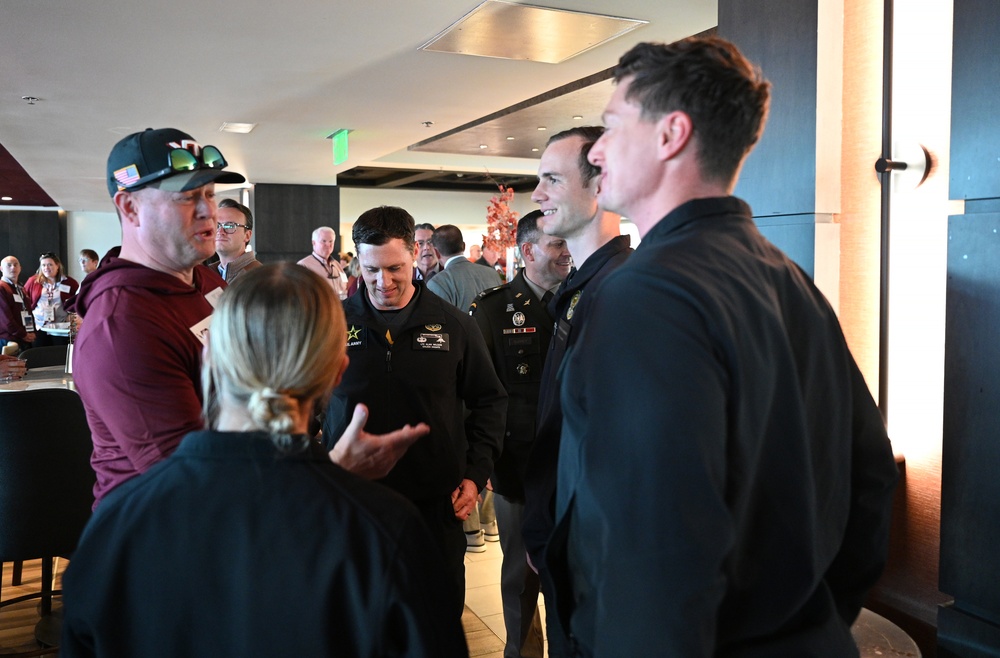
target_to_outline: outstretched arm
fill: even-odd
[[[430,427],[424,423],[420,423],[415,426],[407,425],[395,431],[381,435],[366,433],[363,428],[368,419],[368,408],[359,402],[355,407],[352,419],[329,454],[332,461],[347,470],[364,478],[373,480],[385,477],[412,444],[421,437],[429,433]]]

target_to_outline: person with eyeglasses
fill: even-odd
[[[414,269],[414,280],[428,281],[444,269],[443,265],[440,261],[439,255],[433,244],[432,239],[435,227],[427,222],[415,225],[415,241],[418,251]]]
[[[119,253],[109,252],[98,269],[83,281],[75,309],[87,318],[75,341],[74,379],[86,411],[94,446],[91,462],[96,474],[95,509],[110,491],[141,474],[173,452],[186,434],[202,429],[201,357],[211,315],[226,285],[217,271],[201,264],[214,253],[217,228],[216,183],[243,183],[244,176],[224,170],[228,163],[215,146],[203,146],[183,131],[170,128],[138,132],[121,139],[113,148],[107,160],[107,186],[121,223],[122,241]],[[413,442],[429,430],[426,425],[408,426],[381,436],[363,432],[368,409],[358,404],[331,460],[347,469],[372,479],[385,475]]]
[[[61,260],[55,253],[48,252],[40,255],[38,272],[27,280],[24,289],[28,296],[36,328],[43,329],[70,322],[69,305],[79,288],[79,283],[73,278],[66,276]],[[38,331],[33,347],[69,344],[68,337],[50,335],[44,331]]]
[[[217,212],[215,243],[217,259],[208,266],[216,268],[227,284],[244,272],[261,266],[249,245],[253,229],[253,217],[251,211],[244,205],[232,199],[227,198],[220,201]]]

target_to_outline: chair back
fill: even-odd
[[[27,369],[51,366],[65,365],[67,358],[67,345],[56,346],[50,346],[31,348],[23,351],[20,355],[26,362]]]
[[[63,389],[0,392],[0,560],[9,561],[71,555],[91,514],[95,476],[90,464],[92,449],[91,436],[82,402],[76,392]]]

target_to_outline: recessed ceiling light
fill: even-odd
[[[481,149],[486,149],[489,147],[485,144],[480,144],[479,147]]]
[[[625,34],[647,23],[646,21],[589,13],[534,6],[508,0],[486,0],[477,7],[422,46],[419,50],[550,63],[559,63]]]
[[[539,131],[544,131],[548,129],[544,126],[540,126],[536,129]]]
[[[575,120],[583,120],[583,116],[579,115],[576,115],[572,117]]]
[[[513,136],[507,136],[506,139],[507,141],[511,141],[515,140],[515,137]]]
[[[531,151],[533,152],[537,152],[540,150],[537,148],[532,148]]]
[[[6,196],[2,196],[4,197],[0,197],[0,201],[12,201],[12,197]]]
[[[220,132],[225,132],[245,134],[249,133],[254,129],[257,124],[253,123],[227,122],[223,122],[219,129]]]

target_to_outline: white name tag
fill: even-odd
[[[18,294],[16,292],[13,296],[13,300],[18,303],[23,303],[22,297]]]
[[[67,294],[71,292],[71,289],[69,285],[65,284],[60,284],[58,287],[58,291],[62,293],[67,293]]]
[[[210,304],[213,308],[217,307],[222,294],[223,294],[223,288],[219,287],[219,288],[214,289],[205,295],[205,298]]]
[[[209,316],[191,327],[190,330],[198,339],[203,345],[207,344],[207,340],[209,328],[211,321],[211,316]]]

